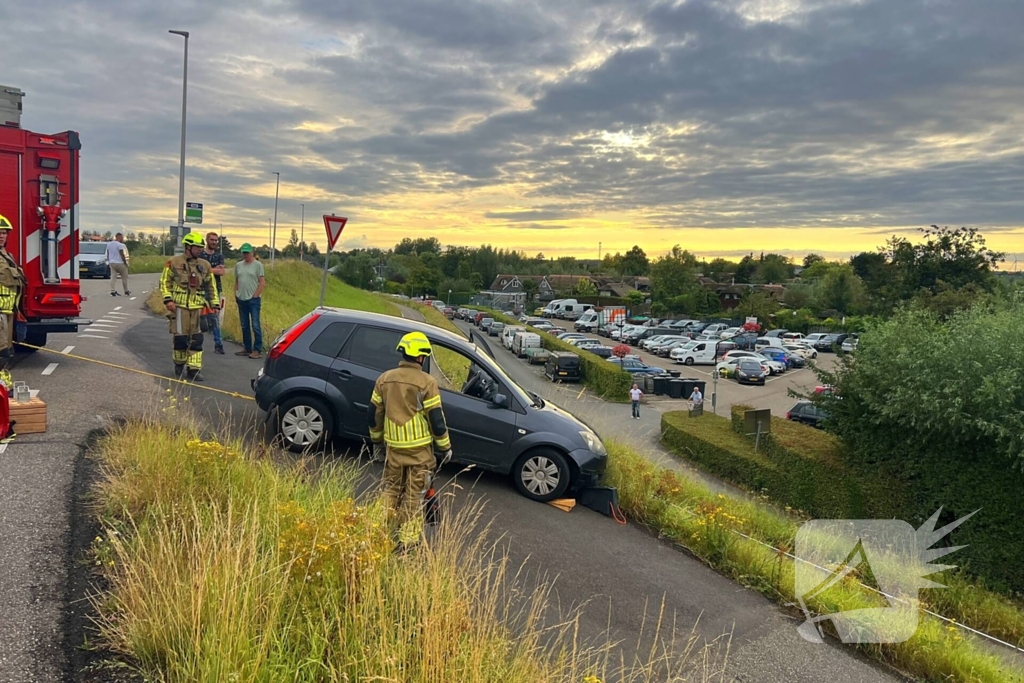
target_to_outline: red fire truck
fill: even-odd
[[[77,332],[79,326],[91,322],[81,319],[81,300],[78,260],[80,223],[78,214],[79,192],[79,136],[74,130],[45,136],[21,128],[20,119],[23,93],[15,88],[0,86],[0,214],[8,218],[14,226],[5,247],[25,272],[27,281],[20,308],[18,340],[37,346],[44,346],[48,332]]]

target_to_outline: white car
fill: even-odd
[[[672,335],[657,335],[641,340],[638,345],[643,349],[650,350],[653,346],[662,342],[669,338]]]
[[[816,350],[803,344],[797,344],[787,343],[782,347],[786,350],[803,357],[805,360],[810,359],[816,359],[818,354]]]
[[[726,329],[721,331],[720,336],[721,340],[726,340],[734,337],[741,332],[741,327],[730,327]]]
[[[732,376],[737,366],[745,360],[751,360],[751,357],[733,357],[716,364],[715,371],[721,376]],[[773,374],[770,364],[772,362],[767,359],[754,359],[759,361],[766,374]]]
[[[755,352],[740,350],[733,350],[726,353],[724,357],[725,362],[745,358],[752,358],[761,362],[765,367],[770,375],[783,374],[787,368],[785,363],[773,360]]]
[[[851,353],[856,350],[858,345],[859,339],[856,337],[850,337],[843,341],[841,346],[841,350],[846,353]]]

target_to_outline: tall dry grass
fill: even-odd
[[[641,661],[616,659],[614,644],[581,642],[576,615],[555,613],[546,584],[525,582],[494,543],[485,542],[487,526],[480,503],[469,503],[449,517],[427,544],[406,555],[393,554],[384,514],[375,494],[360,498],[354,493],[360,473],[352,464],[334,464],[312,472],[301,464],[281,466],[249,454],[238,441],[205,439],[186,419],[184,427],[149,421],[119,426],[104,439],[98,452],[103,474],[95,500],[104,530],[93,546],[108,589],[94,598],[102,640],[133,663],[144,677],[167,681],[256,681],[559,682],[722,680],[719,652],[699,648],[696,633],[675,642],[659,618],[652,627],[652,646]]]

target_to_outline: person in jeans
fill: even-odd
[[[129,257],[127,248],[124,244],[124,235],[121,233],[117,233],[114,240],[108,243],[106,247],[106,258],[110,271],[110,276],[111,296],[118,296],[116,289],[117,276],[120,275],[122,282],[122,286],[125,296],[130,296],[130,291],[128,288],[128,269]]]
[[[209,232],[206,237],[206,248],[202,257],[210,263],[220,298],[220,311],[213,311],[207,308],[206,318],[208,327],[214,338],[215,354],[225,354],[222,340],[221,323],[225,302],[221,281],[221,277],[226,272],[223,255],[219,249],[219,235],[214,232]]]
[[[634,383],[629,392],[632,405],[632,419],[640,419],[640,401],[643,394],[642,390],[640,390],[637,383]]]
[[[262,350],[262,333],[260,317],[261,303],[261,294],[265,287],[265,274],[263,264],[255,259],[252,244],[246,243],[239,248],[244,260],[235,263],[235,296],[238,307],[243,339],[243,350],[235,354],[239,356],[247,356],[254,359],[260,358]]]

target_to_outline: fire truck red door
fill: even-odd
[[[17,153],[0,149],[0,214],[9,219],[14,227],[13,234],[6,245],[7,249],[20,263],[22,227],[21,223],[22,217],[19,210],[21,193],[20,168],[21,155]]]

